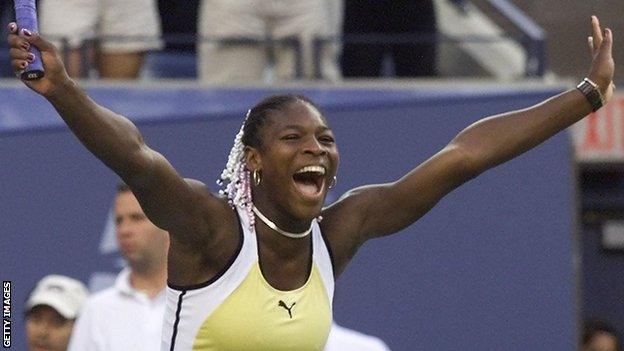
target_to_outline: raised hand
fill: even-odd
[[[33,45],[40,50],[45,73],[45,77],[35,80],[22,80],[26,85],[37,93],[46,96],[53,94],[56,89],[64,84],[71,82],[63,64],[60,53],[51,43],[41,38],[38,34],[23,30],[18,33],[16,22],[8,24],[9,34],[7,40],[10,47],[9,56],[10,54],[12,68],[16,75],[25,69],[31,61],[31,57],[28,51],[29,46]]]
[[[615,87],[612,80],[614,73],[614,62],[612,54],[613,36],[612,32],[609,28],[602,29],[600,25],[599,20],[596,16],[591,16],[591,27],[592,35],[588,37],[588,43],[590,52],[592,59],[592,63],[587,77],[598,84],[605,100],[605,104],[611,99]]]

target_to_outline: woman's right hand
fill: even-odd
[[[66,71],[59,52],[51,43],[41,38],[38,34],[23,30],[18,33],[17,24],[13,22],[8,25],[9,33],[7,40],[10,47],[9,53],[13,70],[17,77],[29,65],[29,54],[28,49],[32,44],[40,50],[45,73],[44,77],[33,80],[21,80],[31,89],[45,97],[52,95],[58,88],[72,81]]]

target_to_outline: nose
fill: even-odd
[[[310,136],[312,137],[309,137],[304,145],[304,153],[312,154],[313,155],[318,156],[322,156],[327,154],[327,151],[324,145],[322,145],[318,139],[314,136]]]
[[[130,224],[126,220],[122,220],[116,224],[116,231],[118,236],[121,237],[126,237],[132,234],[132,232]]]
[[[32,326],[34,333],[35,338],[41,341],[43,341],[47,339],[50,326],[48,322],[44,320],[38,320],[32,322]]]

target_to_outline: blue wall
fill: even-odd
[[[393,237],[374,240],[363,247],[336,285],[335,318],[340,324],[382,337],[393,350],[563,350],[576,348],[575,282],[572,255],[573,196],[571,158],[568,136],[563,132],[538,148],[475,179],[448,196],[419,222]],[[87,282],[94,271],[117,271],[117,254],[101,253],[100,244],[116,181],[115,176],[87,152],[59,122],[51,106],[24,88],[0,88],[0,214],[2,279],[14,282],[14,343],[23,343],[22,303],[37,280],[48,273],[63,273]],[[462,128],[484,116],[530,105],[556,92],[551,89],[525,91],[512,88],[485,90],[468,87],[454,90],[384,89],[308,89],[303,91],[323,107],[336,134],[341,154],[341,167],[333,199],[354,186],[397,179],[446,144]],[[89,89],[96,100],[134,119],[150,145],[163,153],[184,176],[202,180],[213,189],[246,109],[272,90],[254,89],[232,89],[216,90],[185,88],[108,88]]]

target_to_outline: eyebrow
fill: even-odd
[[[287,125],[283,127],[283,130],[293,129],[296,130],[300,130],[305,129],[299,125]],[[332,131],[332,129],[325,125],[323,125],[317,128],[317,130],[321,132],[330,131]]]

